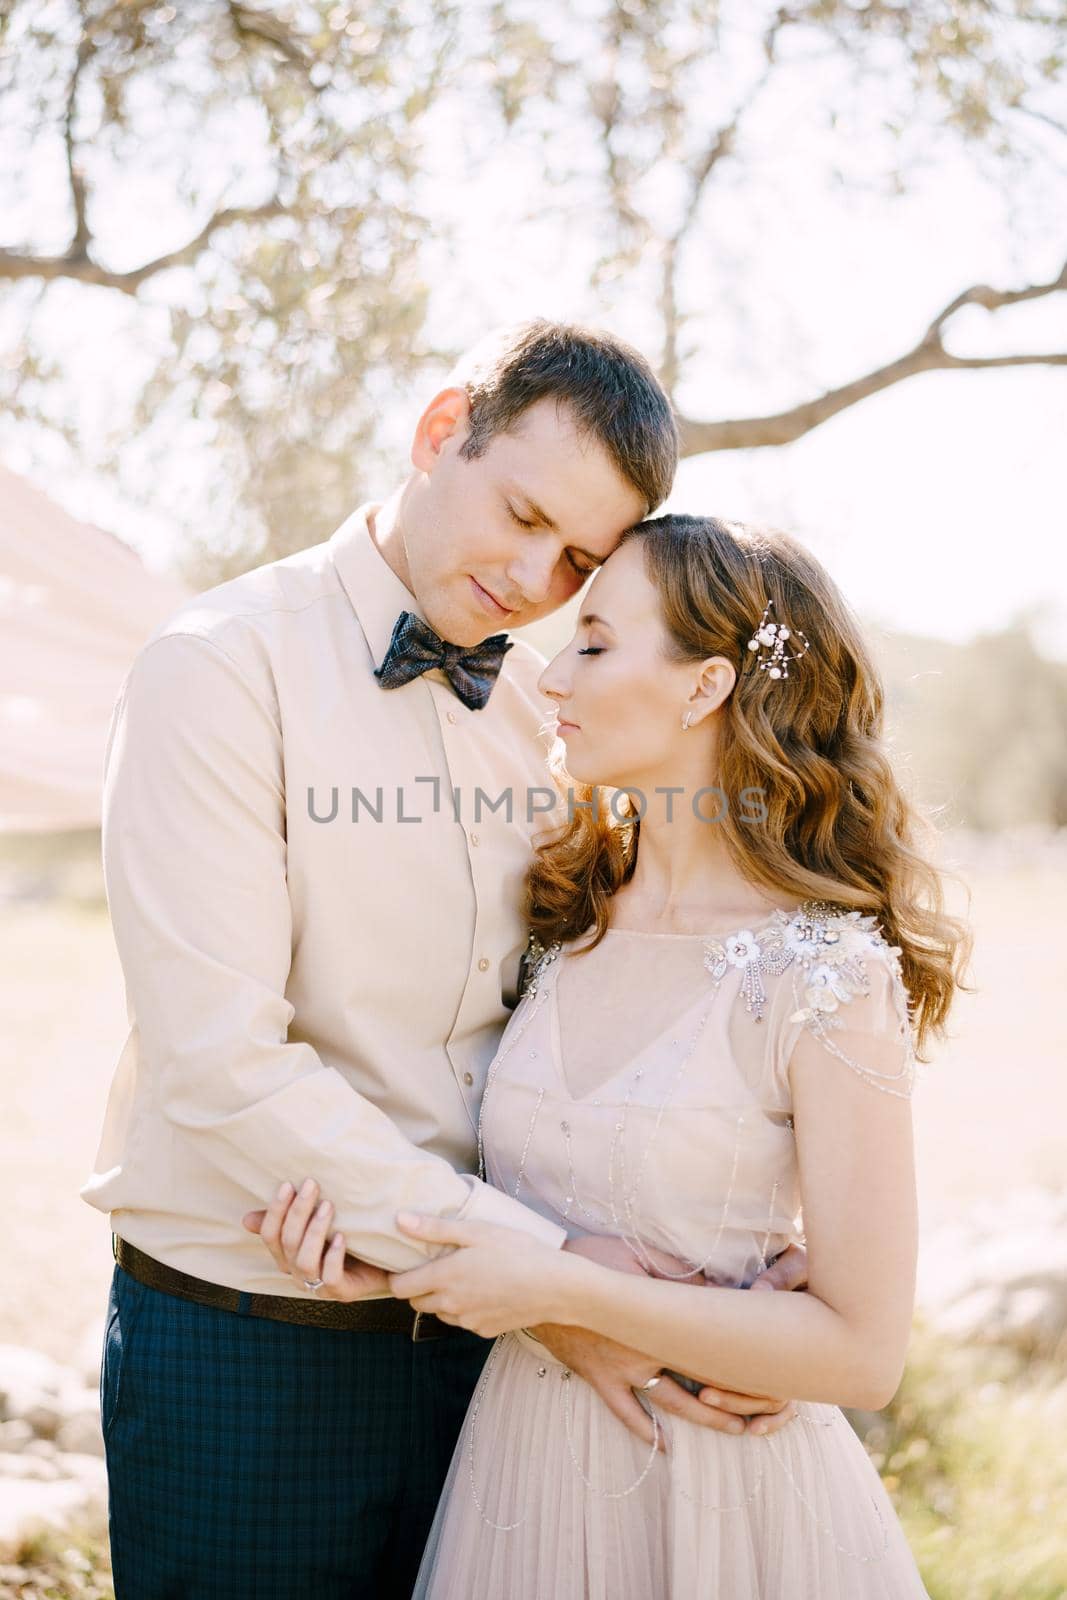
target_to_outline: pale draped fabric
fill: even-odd
[[[38,831],[95,827],[100,823],[104,751],[110,716],[124,676],[139,648],[156,628],[187,596],[182,584],[148,570],[135,552],[112,535],[76,520],[26,480],[0,466],[0,830]]]

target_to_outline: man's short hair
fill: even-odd
[[[678,432],[669,400],[645,358],[625,342],[601,330],[537,319],[498,332],[474,348],[456,367],[450,380],[466,389],[470,399],[470,432],[460,454],[469,459],[483,454],[494,435],[507,432],[526,409],[543,398],[553,398],[568,408],[581,432],[595,438],[604,447],[623,477],[645,497],[649,512],[662,503],[670,491],[678,461]]]

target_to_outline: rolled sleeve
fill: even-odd
[[[565,1229],[529,1209],[502,1191],[475,1180],[471,1180],[471,1191],[463,1208],[458,1215],[465,1220],[473,1220],[522,1229],[542,1242],[557,1248],[561,1247],[568,1237]]]

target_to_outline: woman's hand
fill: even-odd
[[[331,1201],[319,1201],[319,1186],[308,1178],[297,1193],[287,1181],[280,1186],[268,1209],[246,1213],[241,1222],[247,1231],[257,1233],[281,1271],[304,1283],[324,1280],[317,1292],[319,1298],[348,1302],[389,1294],[389,1277],[385,1270],[346,1254],[344,1235],[337,1233],[326,1243],[335,1211]]]
[[[558,1287],[578,1263],[568,1262],[564,1254],[518,1230],[487,1223],[445,1219],[402,1212],[396,1217],[399,1230],[425,1243],[456,1247],[424,1265],[388,1276],[392,1294],[409,1301],[415,1309],[488,1338],[546,1320],[553,1310]]]

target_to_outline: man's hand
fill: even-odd
[[[654,1361],[635,1351],[597,1334],[573,1327],[542,1324],[528,1330],[565,1366],[588,1382],[608,1408],[629,1430],[648,1444],[653,1443],[654,1432],[651,1418],[634,1393],[661,1371]],[[660,1410],[706,1425],[717,1426],[723,1431],[744,1432],[744,1425],[739,1419],[722,1414],[718,1422],[712,1421],[712,1408],[704,1404],[671,1379],[664,1376],[648,1396]],[[665,1449],[661,1435],[659,1449]]]
[[[760,1273],[750,1286],[750,1290],[780,1289],[790,1291],[806,1287],[808,1258],[805,1247],[791,1243],[780,1256]]]
[[[268,1209],[246,1213],[241,1222],[248,1232],[257,1233],[281,1271],[303,1282],[323,1278],[324,1286],[317,1292],[321,1298],[347,1302],[389,1294],[389,1276],[383,1269],[346,1254],[343,1235],[336,1233],[327,1246],[327,1237],[334,1215],[332,1202],[319,1200],[319,1186],[308,1178],[297,1193],[288,1182],[281,1184]]]
[[[648,1444],[654,1439],[651,1419],[634,1392],[662,1371],[647,1356],[583,1329],[544,1324],[530,1330],[556,1358],[587,1381],[617,1418]],[[708,1386],[697,1397],[665,1374],[648,1396],[661,1411],[722,1432],[738,1435],[746,1431],[767,1434],[777,1431],[796,1417],[796,1402],[765,1396],[748,1395]],[[591,1235],[568,1241],[564,1248],[619,1271],[646,1272],[623,1239]],[[806,1252],[792,1245],[749,1288],[793,1290],[806,1282]],[[685,1263],[662,1252],[647,1251],[654,1277],[684,1273]]]

